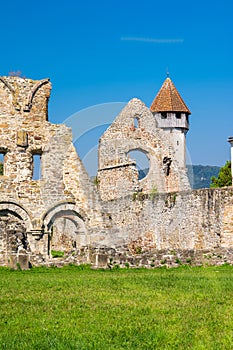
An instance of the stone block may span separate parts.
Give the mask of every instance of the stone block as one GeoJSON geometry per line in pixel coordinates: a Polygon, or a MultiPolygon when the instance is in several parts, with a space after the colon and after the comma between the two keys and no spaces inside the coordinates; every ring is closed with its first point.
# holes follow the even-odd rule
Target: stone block
{"type": "Polygon", "coordinates": [[[26,254],[22,254],[18,255],[18,265],[20,269],[24,270],[29,269],[29,256],[26,254]]]}

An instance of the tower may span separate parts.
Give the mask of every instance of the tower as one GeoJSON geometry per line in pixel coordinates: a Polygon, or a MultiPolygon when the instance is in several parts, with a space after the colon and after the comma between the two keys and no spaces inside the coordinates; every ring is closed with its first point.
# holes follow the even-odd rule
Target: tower
{"type": "Polygon", "coordinates": [[[162,129],[166,134],[172,145],[175,151],[175,156],[177,164],[180,169],[186,169],[186,135],[189,129],[189,116],[191,113],[177,90],[175,86],[169,77],[167,77],[162,86],[160,90],[152,103],[150,109],[154,116],[157,122],[157,126],[162,129]]]}

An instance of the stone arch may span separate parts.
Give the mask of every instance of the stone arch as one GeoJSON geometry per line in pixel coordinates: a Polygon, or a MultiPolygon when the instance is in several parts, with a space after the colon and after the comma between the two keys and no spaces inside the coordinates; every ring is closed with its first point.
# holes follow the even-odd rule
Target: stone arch
{"type": "Polygon", "coordinates": [[[27,210],[22,206],[14,202],[2,201],[0,201],[0,213],[8,212],[17,217],[21,220],[24,221],[27,231],[28,231],[32,228],[30,215],[29,214],[27,210]]]}
{"type": "Polygon", "coordinates": [[[14,96],[15,92],[11,85],[2,77],[0,77],[0,81],[2,81],[2,83],[6,86],[13,96],[14,96]]]}
{"type": "Polygon", "coordinates": [[[3,83],[10,93],[9,96],[10,99],[8,103],[12,104],[15,109],[16,110],[18,111],[22,108],[21,107],[18,102],[17,100],[17,96],[15,95],[17,95],[15,89],[11,86],[7,80],[2,77],[0,77],[0,81],[3,83]]]}
{"type": "Polygon", "coordinates": [[[134,159],[136,162],[136,166],[138,173],[138,177],[139,181],[143,181],[148,175],[150,171],[150,153],[149,151],[144,149],[145,148],[137,147],[131,147],[126,153],[127,156],[134,159]],[[140,171],[142,171],[146,169],[147,168],[148,168],[148,172],[147,173],[143,175],[142,173],[140,176],[140,171]],[[140,158],[141,156],[141,160],[140,158]]]}
{"type": "Polygon", "coordinates": [[[30,252],[30,245],[28,239],[28,231],[30,228],[30,219],[28,214],[25,209],[15,203],[5,202],[0,202],[0,265],[9,265],[9,263],[11,267],[16,267],[16,263],[18,262],[23,265],[23,269],[28,267],[28,255],[30,252]]]}
{"type": "Polygon", "coordinates": [[[49,237],[48,248],[50,254],[51,249],[63,251],[68,252],[75,249],[80,246],[83,246],[87,244],[87,232],[85,224],[85,218],[83,214],[84,213],[80,214],[79,207],[78,209],[74,203],[65,202],[67,203],[60,203],[49,209],[45,214],[43,218],[44,227],[47,232],[49,237]]]}
{"type": "Polygon", "coordinates": [[[33,99],[38,89],[45,84],[49,83],[49,78],[45,79],[44,79],[36,83],[33,88],[28,95],[26,104],[25,105],[24,111],[28,111],[29,112],[31,108],[33,99]]]}
{"type": "Polygon", "coordinates": [[[42,222],[47,230],[50,222],[53,218],[55,216],[61,212],[67,212],[67,213],[71,211],[74,212],[77,217],[84,221],[86,220],[86,216],[84,212],[79,208],[76,206],[75,202],[71,201],[67,202],[66,201],[64,202],[60,202],[50,208],[46,211],[42,217],[42,222]]]}

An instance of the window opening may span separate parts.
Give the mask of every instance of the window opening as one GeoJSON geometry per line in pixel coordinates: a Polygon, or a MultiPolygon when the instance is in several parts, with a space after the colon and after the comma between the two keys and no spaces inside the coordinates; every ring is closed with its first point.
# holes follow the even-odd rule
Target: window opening
{"type": "Polygon", "coordinates": [[[138,171],[138,179],[140,180],[144,179],[147,175],[149,171],[149,166],[150,166],[148,157],[147,157],[145,153],[139,150],[133,150],[127,153],[129,155],[131,159],[136,161],[136,167],[138,171]]]}
{"type": "Polygon", "coordinates": [[[136,116],[134,119],[134,127],[137,128],[139,127],[139,120],[136,116]]]}
{"type": "Polygon", "coordinates": [[[33,174],[32,179],[35,180],[39,180],[41,177],[41,154],[33,154],[33,174]]]}
{"type": "Polygon", "coordinates": [[[161,119],[167,119],[167,113],[166,112],[162,112],[161,115],[161,119]]]}
{"type": "Polygon", "coordinates": [[[0,175],[4,175],[4,159],[5,153],[1,152],[0,153],[0,175]]]}

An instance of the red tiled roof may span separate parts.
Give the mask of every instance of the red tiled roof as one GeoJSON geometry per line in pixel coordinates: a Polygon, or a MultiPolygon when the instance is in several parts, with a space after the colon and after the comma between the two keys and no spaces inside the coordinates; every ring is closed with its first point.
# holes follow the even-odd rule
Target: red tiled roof
{"type": "Polygon", "coordinates": [[[166,78],[160,90],[151,105],[150,110],[153,112],[182,112],[186,113],[191,114],[191,113],[181,97],[173,83],[170,78],[166,78]]]}

